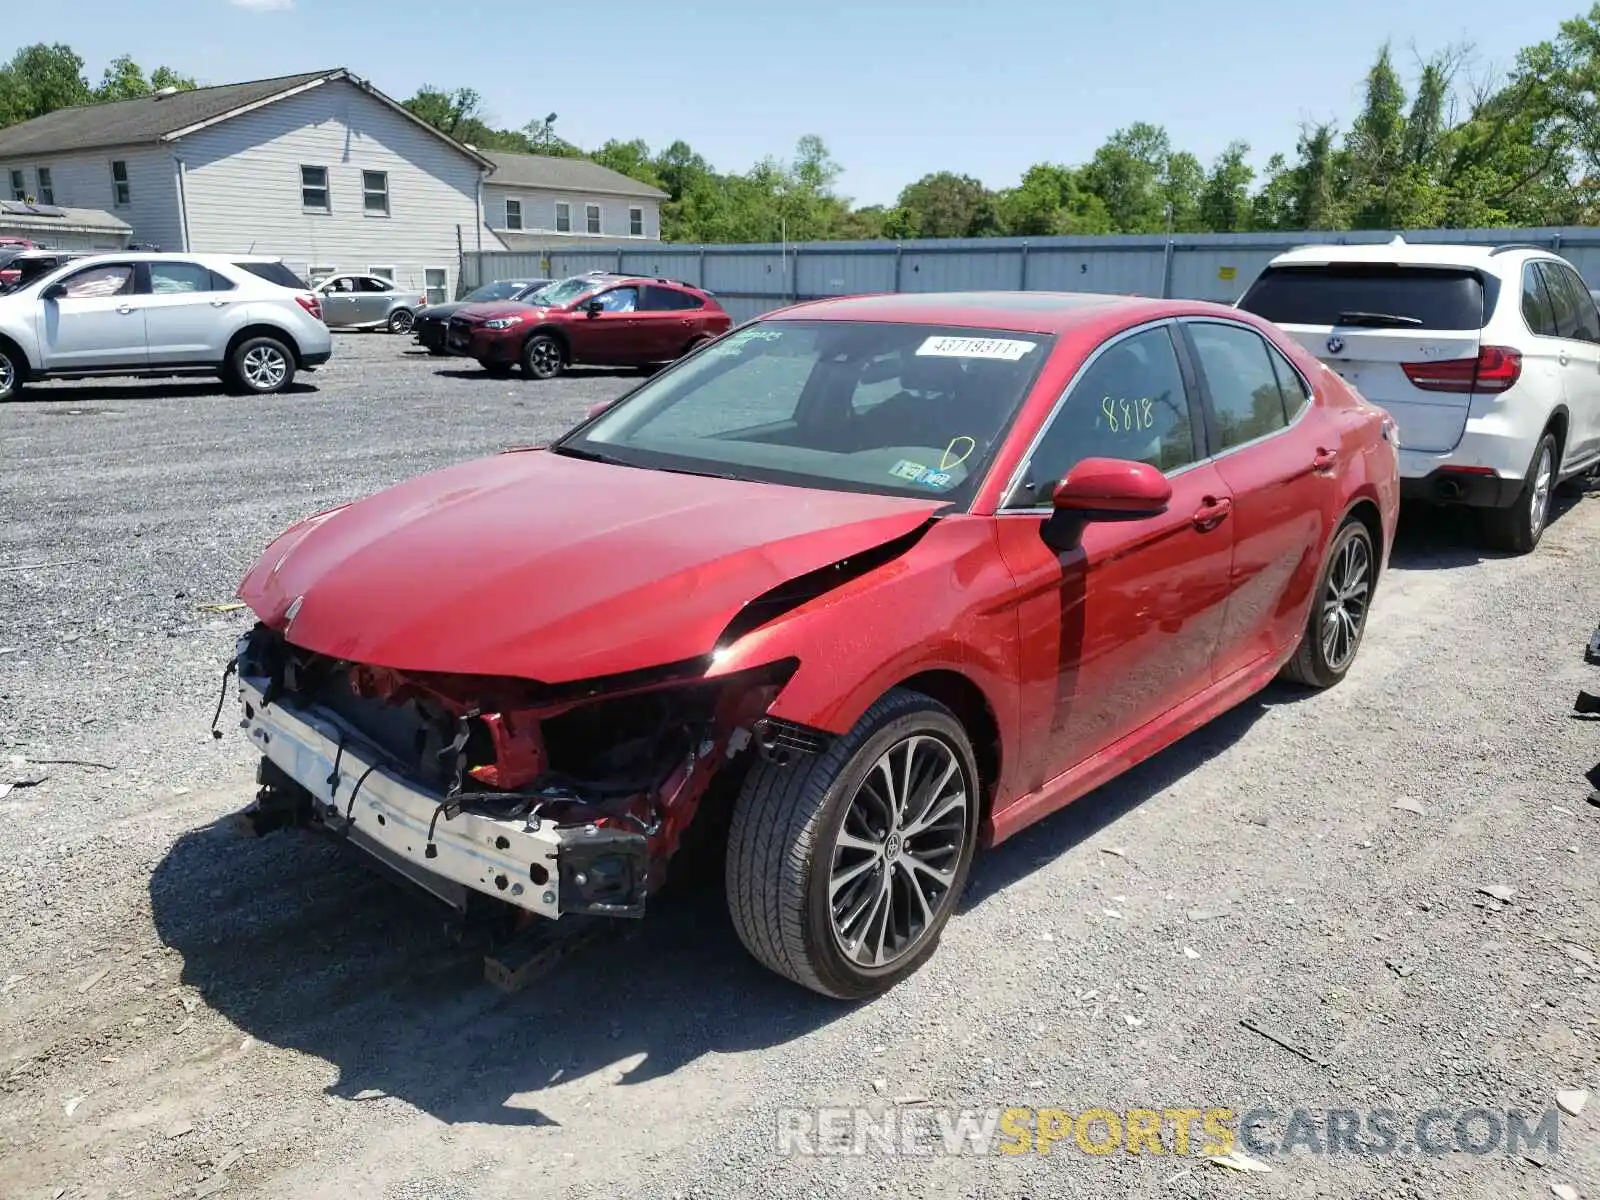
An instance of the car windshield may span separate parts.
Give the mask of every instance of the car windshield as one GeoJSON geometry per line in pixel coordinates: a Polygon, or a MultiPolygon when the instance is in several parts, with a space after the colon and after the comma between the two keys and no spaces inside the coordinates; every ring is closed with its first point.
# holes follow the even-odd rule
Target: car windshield
{"type": "Polygon", "coordinates": [[[481,286],[465,296],[465,302],[482,302],[508,299],[513,297],[521,291],[524,285],[516,282],[498,281],[481,286]]]}
{"type": "Polygon", "coordinates": [[[555,452],[634,466],[841,490],[937,498],[967,504],[1050,349],[1051,338],[1034,334],[899,323],[778,320],[758,323],[733,332],[653,379],[597,419],[558,442],[555,452]]]}
{"type": "Polygon", "coordinates": [[[527,298],[529,303],[549,307],[564,306],[572,303],[602,285],[606,280],[593,276],[578,276],[554,282],[539,290],[527,298]]]}

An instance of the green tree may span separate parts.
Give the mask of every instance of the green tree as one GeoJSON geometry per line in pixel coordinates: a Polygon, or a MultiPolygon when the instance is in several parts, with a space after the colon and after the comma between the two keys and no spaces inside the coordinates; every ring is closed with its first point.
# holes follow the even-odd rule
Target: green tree
{"type": "Polygon", "coordinates": [[[1153,233],[1165,230],[1170,197],[1168,167],[1172,149],[1166,131],[1160,127],[1141,122],[1115,131],[1084,168],[1084,182],[1090,192],[1099,197],[1109,217],[1111,230],[1120,233],[1153,233]]]}
{"type": "Polygon", "coordinates": [[[90,103],[93,97],[83,72],[84,62],[68,45],[39,43],[21,48],[0,70],[0,126],[28,120],[60,108],[90,103]]]}
{"type": "Polygon", "coordinates": [[[1219,232],[1243,232],[1255,227],[1250,189],[1256,174],[1247,161],[1249,145],[1237,140],[1228,145],[1215,161],[1206,178],[1199,201],[1199,220],[1203,230],[1219,232]]]}
{"type": "Polygon", "coordinates": [[[925,176],[902,190],[896,205],[915,215],[918,236],[930,238],[961,238],[982,236],[998,229],[994,196],[978,179],[946,171],[925,176]]]}

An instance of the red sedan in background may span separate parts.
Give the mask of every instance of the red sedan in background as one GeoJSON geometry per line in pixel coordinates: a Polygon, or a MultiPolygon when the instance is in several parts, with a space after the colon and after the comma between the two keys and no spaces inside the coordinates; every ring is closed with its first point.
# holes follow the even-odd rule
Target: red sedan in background
{"type": "Polygon", "coordinates": [[[238,592],[260,617],[236,657],[246,729],[264,754],[256,826],[317,825],[340,832],[456,905],[494,900],[521,916],[638,915],[690,843],[724,843],[727,898],[742,942],[766,966],[827,996],[860,997],[883,991],[927,959],[956,906],[977,847],[1002,840],[1170,744],[1282,675],[1312,688],[1337,684],[1354,661],[1395,526],[1399,494],[1394,422],[1265,321],[1219,305],[1106,296],[1007,293],[836,298],[771,313],[657,376],[550,445],[447,468],[299,523],[270,546],[238,592]]]}
{"type": "Polygon", "coordinates": [[[731,328],[731,318],[708,292],[666,279],[596,273],[555,282],[523,302],[482,303],[463,307],[450,318],[445,347],[452,353],[475,358],[489,372],[507,372],[519,365],[531,379],[550,379],[571,365],[651,367],[676,360],[731,328]]]}

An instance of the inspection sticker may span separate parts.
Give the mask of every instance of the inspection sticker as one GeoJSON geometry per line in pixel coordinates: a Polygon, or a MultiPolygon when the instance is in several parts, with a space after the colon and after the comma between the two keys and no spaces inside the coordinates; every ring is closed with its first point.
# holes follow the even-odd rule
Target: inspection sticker
{"type": "Polygon", "coordinates": [[[1036,343],[1013,339],[985,338],[950,336],[931,336],[915,352],[920,356],[975,358],[1016,362],[1036,347],[1036,343]]]}

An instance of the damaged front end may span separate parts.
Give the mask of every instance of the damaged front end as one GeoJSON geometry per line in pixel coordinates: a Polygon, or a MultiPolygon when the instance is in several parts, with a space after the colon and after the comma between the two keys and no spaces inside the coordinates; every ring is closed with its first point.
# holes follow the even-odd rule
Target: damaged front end
{"type": "Polygon", "coordinates": [[[514,678],[413,673],[344,661],[297,647],[263,624],[240,640],[235,661],[244,730],[263,756],[260,794],[245,814],[258,834],[289,826],[315,826],[339,835],[463,912],[476,892],[547,919],[572,914],[641,917],[703,808],[712,821],[708,796],[730,797],[750,745],[775,756],[791,751],[795,737],[826,738],[813,730],[773,731],[762,716],[793,669],[792,662],[708,680],[706,660],[556,687],[514,678]]]}

